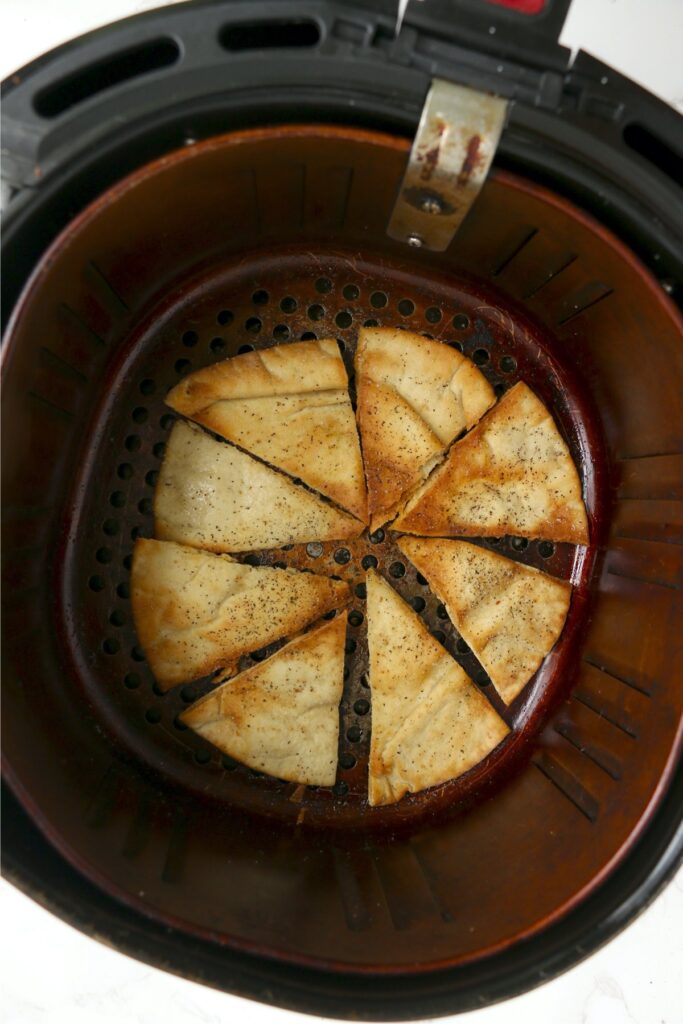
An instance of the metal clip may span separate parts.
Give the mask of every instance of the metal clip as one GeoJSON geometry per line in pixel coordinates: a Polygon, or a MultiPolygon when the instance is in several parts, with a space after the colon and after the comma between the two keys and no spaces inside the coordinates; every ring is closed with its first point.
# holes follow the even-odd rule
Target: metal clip
{"type": "Polygon", "coordinates": [[[389,236],[417,248],[422,247],[434,251],[446,250],[484,183],[497,148],[507,112],[508,101],[436,78],[427,96],[403,180],[387,231],[389,236]]]}

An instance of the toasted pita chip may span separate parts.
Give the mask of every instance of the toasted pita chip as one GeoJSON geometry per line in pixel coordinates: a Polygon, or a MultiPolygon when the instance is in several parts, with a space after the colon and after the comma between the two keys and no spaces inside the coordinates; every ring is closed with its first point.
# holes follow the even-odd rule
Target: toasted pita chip
{"type": "Polygon", "coordinates": [[[459,632],[486,670],[502,699],[508,704],[518,695],[553,647],[563,629],[571,598],[571,584],[467,542],[403,537],[398,546],[426,579],[446,609],[459,632]]]}
{"type": "Polygon", "coordinates": [[[393,525],[396,530],[424,536],[499,536],[507,534],[582,544],[588,544],[588,525],[579,476],[567,446],[546,407],[525,384],[521,382],[514,386],[465,438],[452,447],[445,461],[413,496],[393,525]]]}
{"type": "Polygon", "coordinates": [[[388,328],[361,329],[356,356],[357,411],[368,487],[368,504],[372,530],[393,518],[412,492],[425,478],[451,442],[464,430],[471,428],[495,401],[494,391],[479,370],[459,352],[442,343],[433,341],[416,334],[388,328]]]}
{"type": "Polygon", "coordinates": [[[345,614],[291,642],[264,662],[256,665],[204,697],[180,716],[187,725],[225,753],[251,768],[282,779],[306,785],[330,786],[335,782],[338,750],[339,706],[343,688],[344,650],[346,619],[345,614]]]}
{"type": "Polygon", "coordinates": [[[369,774],[369,803],[373,805],[394,803],[408,792],[414,793],[457,777],[484,759],[508,734],[508,727],[457,663],[430,634],[421,619],[377,573],[369,572],[367,576],[367,604],[372,704],[372,729],[369,774]]]}
{"type": "Polygon", "coordinates": [[[218,552],[273,548],[289,543],[348,539],[362,533],[363,525],[360,521],[328,504],[291,480],[231,445],[216,440],[198,428],[178,421],[171,432],[155,495],[155,532],[158,538],[176,541],[218,552]]]}
{"type": "Polygon", "coordinates": [[[218,555],[175,543],[139,538],[135,543],[131,580],[132,609],[139,640],[159,685],[163,689],[209,674],[219,668],[230,674],[235,671],[240,657],[283,637],[295,635],[309,623],[348,602],[350,595],[348,584],[312,574],[267,567],[253,567],[236,562],[226,555],[218,555]]]}
{"type": "Polygon", "coordinates": [[[355,418],[348,391],[348,379],[338,346],[334,339],[293,343],[243,354],[212,365],[186,377],[169,394],[165,401],[176,410],[326,495],[360,519],[365,520],[368,511],[365,481],[355,418]]]}

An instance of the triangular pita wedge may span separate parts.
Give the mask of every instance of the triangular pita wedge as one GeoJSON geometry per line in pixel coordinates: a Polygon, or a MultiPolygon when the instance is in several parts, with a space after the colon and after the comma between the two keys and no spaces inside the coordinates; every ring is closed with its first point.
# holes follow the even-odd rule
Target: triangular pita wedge
{"type": "Polygon", "coordinates": [[[236,562],[226,555],[219,555],[174,543],[139,538],[135,544],[131,580],[132,609],[139,640],[159,685],[163,689],[209,674],[220,667],[230,674],[235,671],[240,657],[283,637],[295,635],[310,622],[347,603],[350,595],[347,584],[317,575],[267,567],[253,567],[236,562]]]}
{"type": "Polygon", "coordinates": [[[390,328],[365,329],[360,330],[356,359],[357,412],[368,488],[368,505],[372,530],[390,520],[424,479],[450,443],[464,430],[471,428],[495,401],[494,391],[479,370],[461,353],[445,344],[427,339],[417,334],[390,328]]]}
{"type": "Polygon", "coordinates": [[[555,644],[563,628],[571,598],[571,584],[467,542],[403,537],[398,546],[426,579],[439,599],[443,602],[455,626],[486,670],[502,699],[508,704],[517,696],[555,644]]]}
{"type": "Polygon", "coordinates": [[[546,407],[523,382],[514,386],[468,435],[452,447],[445,461],[416,493],[393,524],[395,529],[407,533],[430,536],[501,536],[506,534],[583,544],[589,543],[588,526],[579,477],[569,450],[546,407]]]}
{"type": "Polygon", "coordinates": [[[343,688],[344,654],[346,619],[344,614],[291,642],[262,663],[256,665],[210,693],[180,716],[185,723],[223,752],[251,768],[282,779],[302,784],[329,786],[335,783],[338,751],[339,705],[343,688]]]}
{"type": "Polygon", "coordinates": [[[273,548],[289,543],[348,539],[362,533],[363,524],[232,445],[216,440],[201,430],[183,422],[177,422],[170,435],[155,494],[155,532],[158,538],[176,541],[218,552],[273,548]]]}
{"type": "Polygon", "coordinates": [[[369,774],[369,801],[371,805],[393,803],[409,792],[417,792],[461,775],[486,757],[508,735],[508,727],[458,664],[430,634],[421,619],[377,573],[369,572],[367,576],[367,606],[372,706],[372,728],[369,774]]]}
{"type": "Polygon", "coordinates": [[[349,395],[346,370],[336,340],[328,339],[292,343],[243,354],[212,365],[184,378],[167,396],[166,401],[172,408],[326,495],[360,519],[365,520],[367,512],[365,481],[355,418],[349,395]]]}

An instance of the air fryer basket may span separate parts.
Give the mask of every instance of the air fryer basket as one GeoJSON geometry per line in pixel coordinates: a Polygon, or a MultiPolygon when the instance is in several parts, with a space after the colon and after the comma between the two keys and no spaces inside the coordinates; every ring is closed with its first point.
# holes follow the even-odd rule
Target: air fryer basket
{"type": "MultiPolygon", "coordinates": [[[[112,900],[148,937],[129,949],[217,984],[301,1008],[368,1017],[444,1012],[498,997],[538,978],[514,966],[502,989],[490,983],[540,938],[565,926],[565,957],[557,953],[546,974],[585,953],[571,927],[608,885],[630,871],[621,903],[643,887],[629,867],[636,857],[652,873],[641,904],[674,860],[675,813],[665,810],[681,750],[681,319],[662,286],[624,243],[576,204],[521,174],[497,168],[446,254],[416,253],[386,237],[411,139],[357,125],[289,122],[208,135],[140,165],[70,218],[36,266],[9,323],[4,356],[4,773],[16,798],[66,862],[58,872],[78,871],[91,903],[112,900]],[[163,396],[183,374],[244,350],[304,337],[338,337],[350,369],[358,326],[370,322],[399,324],[461,347],[501,392],[517,379],[526,379],[552,409],[580,467],[590,517],[591,546],[581,550],[507,538],[486,542],[504,554],[572,579],[576,587],[567,626],[558,645],[532,683],[508,710],[513,737],[487,763],[452,784],[370,811],[364,797],[371,708],[367,689],[363,568],[375,563],[495,703],[491,687],[428,588],[394,546],[391,530],[342,545],[297,546],[239,557],[261,563],[294,565],[348,578],[355,593],[348,632],[339,771],[334,790],[302,788],[256,774],[222,757],[179,723],[177,715],[207,685],[157,689],[137,644],[127,590],[134,537],[152,535],[151,497],[172,417],[163,396]],[[197,959],[184,967],[155,945],[160,927],[171,927],[197,959]],[[222,973],[208,964],[217,949],[225,959],[222,973]]],[[[41,201],[20,197],[16,222],[25,230],[41,201]]],[[[11,802],[13,836],[32,828],[11,802]]],[[[35,889],[34,858],[18,879],[35,889]]],[[[93,929],[104,904],[84,914],[93,929]]],[[[609,932],[607,903],[597,917],[609,932]]]]}

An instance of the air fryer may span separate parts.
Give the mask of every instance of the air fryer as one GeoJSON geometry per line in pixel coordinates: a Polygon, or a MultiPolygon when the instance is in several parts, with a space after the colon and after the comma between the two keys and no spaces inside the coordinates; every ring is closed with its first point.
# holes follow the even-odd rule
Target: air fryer
{"type": "Polygon", "coordinates": [[[35,61],[4,83],[4,173],[10,196],[4,224],[3,717],[5,871],[16,884],[69,922],[143,960],[226,990],[299,1010],[359,1019],[416,1018],[472,1008],[518,993],[574,964],[614,934],[648,903],[674,870],[681,851],[681,584],[683,564],[683,348],[676,299],[681,283],[680,121],[673,110],[584,53],[571,57],[557,42],[567,2],[503,5],[476,0],[410,0],[399,30],[394,3],[321,0],[230,2],[177,4],[96,31],[35,61]],[[204,684],[158,690],[137,641],[128,598],[133,539],[152,534],[152,496],[172,418],[163,396],[184,374],[242,351],[313,337],[338,337],[350,370],[360,325],[403,326],[462,348],[501,393],[519,378],[530,384],[553,411],[581,473],[590,524],[588,548],[496,537],[491,548],[574,581],[574,600],[561,640],[522,696],[505,711],[513,736],[494,757],[460,779],[385,808],[368,809],[365,790],[372,709],[367,677],[363,575],[374,562],[484,690],[490,685],[424,581],[402,557],[390,528],[349,543],[251,553],[252,562],[313,568],[353,584],[337,784],[332,789],[300,787],[254,773],[209,748],[178,719],[204,684]],[[388,230],[403,198],[424,102],[435,83],[505,100],[504,123],[493,163],[463,222],[441,250],[429,241],[444,207],[439,189],[420,194],[400,232],[388,230]]]}

